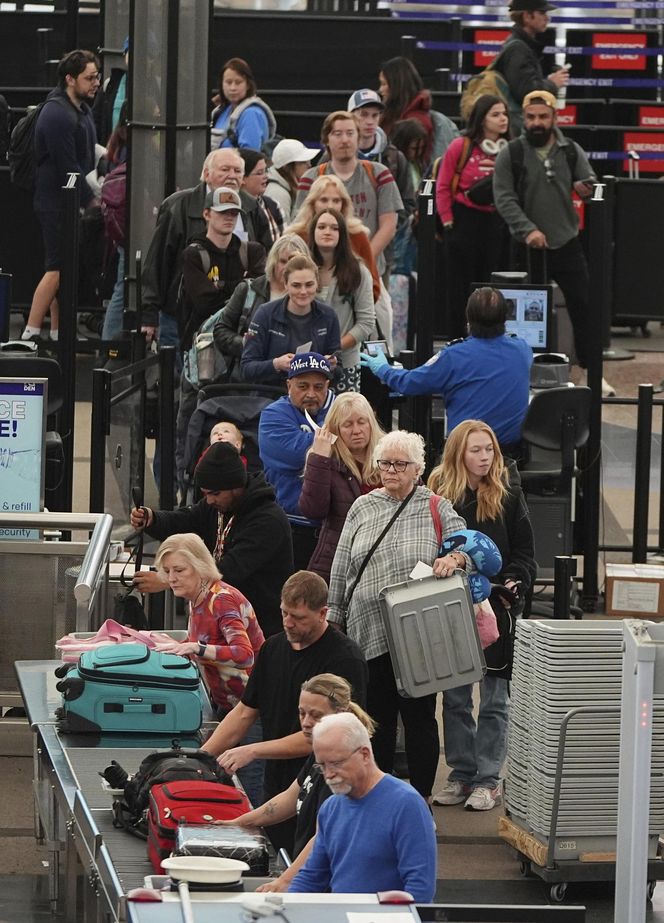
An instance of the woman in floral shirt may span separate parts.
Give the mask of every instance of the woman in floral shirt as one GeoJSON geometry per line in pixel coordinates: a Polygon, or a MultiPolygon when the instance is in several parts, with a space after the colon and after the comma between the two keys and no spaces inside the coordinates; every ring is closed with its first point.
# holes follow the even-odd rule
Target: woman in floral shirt
{"type": "MultiPolygon", "coordinates": [[[[256,657],[265,640],[251,604],[242,593],[222,580],[213,558],[200,537],[192,533],[172,535],[161,544],[155,562],[176,597],[184,598],[189,604],[188,636],[185,642],[172,641],[158,645],[157,649],[196,659],[203,676],[219,721],[240,701],[256,657]]],[[[253,804],[261,804],[262,778],[257,780],[258,790],[251,781],[251,766],[240,772],[240,778],[253,804]]],[[[246,743],[256,740],[251,728],[246,743]]]]}

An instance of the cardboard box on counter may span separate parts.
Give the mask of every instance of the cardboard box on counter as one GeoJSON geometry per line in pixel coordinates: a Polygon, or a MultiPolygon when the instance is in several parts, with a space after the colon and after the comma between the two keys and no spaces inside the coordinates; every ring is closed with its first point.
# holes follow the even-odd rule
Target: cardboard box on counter
{"type": "Polygon", "coordinates": [[[644,564],[606,564],[606,615],[620,617],[664,617],[664,566],[644,564]]]}

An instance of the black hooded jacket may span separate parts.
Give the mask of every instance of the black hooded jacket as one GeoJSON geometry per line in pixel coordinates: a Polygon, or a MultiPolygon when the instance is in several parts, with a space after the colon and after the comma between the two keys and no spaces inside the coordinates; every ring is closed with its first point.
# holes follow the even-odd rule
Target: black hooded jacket
{"type": "MultiPolygon", "coordinates": [[[[252,604],[265,638],[282,630],[280,603],[282,585],[293,572],[293,557],[291,531],[286,515],[276,502],[274,491],[260,472],[249,476],[245,492],[232,516],[232,524],[225,539],[224,552],[217,562],[224,580],[242,592],[252,604]]],[[[146,533],[161,541],[174,534],[191,532],[199,534],[212,554],[216,546],[219,518],[217,511],[202,500],[187,509],[154,512],[154,520],[146,533]]],[[[222,529],[227,525],[230,517],[225,515],[222,529]]]]}

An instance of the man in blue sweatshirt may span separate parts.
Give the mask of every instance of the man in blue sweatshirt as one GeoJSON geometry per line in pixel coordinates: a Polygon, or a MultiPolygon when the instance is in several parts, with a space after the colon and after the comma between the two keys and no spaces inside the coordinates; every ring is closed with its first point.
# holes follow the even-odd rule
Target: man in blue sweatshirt
{"type": "Polygon", "coordinates": [[[321,772],[335,797],[329,798],[319,808],[317,832],[312,853],[289,887],[290,892],[325,893],[370,893],[391,890],[407,891],[419,903],[430,903],[435,896],[437,856],[433,819],[425,800],[410,785],[379,770],[374,759],[368,732],[358,719],[349,712],[324,717],[313,729],[314,768],[321,772]]]}
{"type": "Polygon", "coordinates": [[[42,229],[45,251],[45,272],[35,291],[26,327],[22,335],[23,340],[40,337],[43,320],[50,309],[51,321],[51,340],[58,340],[58,308],[57,297],[60,280],[61,254],[62,188],[66,182],[68,173],[79,173],[80,205],[85,208],[93,199],[93,192],[84,177],[95,167],[96,130],[90,106],[98,89],[100,80],[99,61],[91,51],[75,50],[64,56],[57,66],[58,86],[50,93],[37,118],[34,133],[36,173],[34,208],[42,229]]]}
{"type": "Polygon", "coordinates": [[[262,411],[259,424],[259,451],[267,480],[275,490],[277,502],[285,511],[291,524],[295,570],[306,569],[316,546],[318,521],[309,520],[300,514],[298,505],[303,483],[303,473],[306,455],[312,444],[315,433],[310,421],[321,428],[335,395],[328,389],[333,372],[326,358],[315,351],[296,355],[290,365],[287,380],[288,394],[269,405],[262,411]]]}

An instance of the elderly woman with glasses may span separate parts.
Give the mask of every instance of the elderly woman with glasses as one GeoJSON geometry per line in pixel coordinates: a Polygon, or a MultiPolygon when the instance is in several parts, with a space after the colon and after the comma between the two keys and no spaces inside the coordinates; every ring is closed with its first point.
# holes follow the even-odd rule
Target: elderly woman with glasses
{"type": "Polygon", "coordinates": [[[369,666],[368,711],[378,726],[373,744],[377,764],[385,773],[393,770],[396,741],[397,715],[401,715],[405,732],[405,747],[411,783],[429,802],[439,757],[439,740],[435,712],[436,695],[407,699],[398,693],[379,606],[379,594],[382,587],[406,580],[418,561],[432,564],[436,576],[451,576],[457,568],[470,569],[471,561],[463,552],[455,551],[438,557],[439,544],[432,509],[436,505],[444,539],[465,528],[465,523],[449,502],[418,483],[424,467],[424,442],[421,436],[403,431],[394,431],[381,438],[374,450],[374,462],[379,470],[382,486],[358,498],[350,509],[337,548],[330,576],[328,620],[344,630],[362,649],[369,666]]]}

